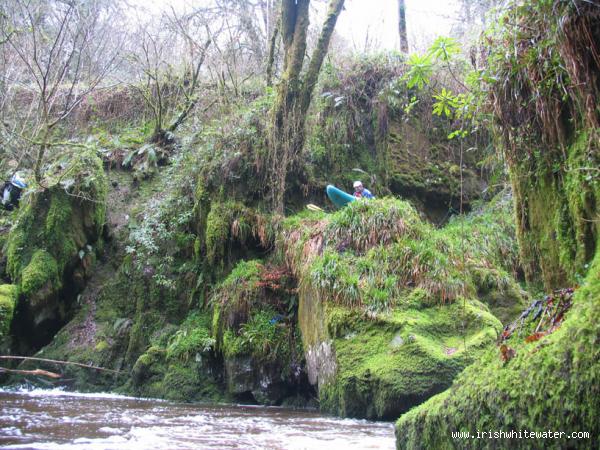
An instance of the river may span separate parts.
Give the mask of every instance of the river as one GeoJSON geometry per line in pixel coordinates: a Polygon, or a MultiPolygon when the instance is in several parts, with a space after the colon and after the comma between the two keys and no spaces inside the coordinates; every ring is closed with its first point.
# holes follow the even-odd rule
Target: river
{"type": "Polygon", "coordinates": [[[66,392],[58,390],[0,390],[0,447],[14,449],[154,449],[324,449],[328,450],[375,449],[394,449],[395,442],[392,424],[330,417],[314,411],[298,410],[269,407],[219,405],[213,406],[179,403],[150,399],[142,399],[111,394],[87,394],[66,392]]]}

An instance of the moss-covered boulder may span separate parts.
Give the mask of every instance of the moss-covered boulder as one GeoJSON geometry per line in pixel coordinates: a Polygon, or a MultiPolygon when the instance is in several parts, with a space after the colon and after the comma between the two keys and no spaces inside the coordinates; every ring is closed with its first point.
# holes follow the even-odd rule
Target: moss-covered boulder
{"type": "Polygon", "coordinates": [[[133,366],[131,374],[131,384],[127,389],[137,395],[183,401],[221,401],[225,399],[220,364],[214,352],[215,341],[210,332],[211,318],[209,314],[196,312],[190,314],[180,326],[165,327],[163,333],[155,335],[149,348],[141,354],[133,366]]]}
{"type": "Polygon", "coordinates": [[[600,258],[597,257],[584,285],[577,291],[573,300],[574,305],[559,330],[532,343],[522,339],[511,341],[510,345],[516,356],[504,363],[498,348],[492,348],[458,377],[451,388],[402,416],[396,424],[397,449],[427,449],[431,448],[466,449],[474,448],[471,440],[451,438],[453,432],[501,431],[526,430],[530,432],[563,431],[569,434],[581,431],[590,433],[587,439],[568,439],[564,436],[558,439],[478,439],[478,448],[496,448],[508,446],[512,448],[593,448],[600,435],[600,345],[600,258]]]}
{"type": "Polygon", "coordinates": [[[132,369],[131,380],[132,386],[126,390],[142,397],[162,398],[179,401],[189,402],[194,401],[211,401],[216,402],[228,400],[223,390],[220,370],[215,370],[209,355],[202,356],[199,352],[193,359],[185,361],[169,358],[165,350],[157,347],[151,347],[139,357],[132,369]]]}
{"type": "MultiPolygon", "coordinates": [[[[465,366],[472,362],[482,349],[494,342],[501,329],[500,323],[483,305],[475,301],[458,302],[442,307],[419,303],[418,294],[406,308],[396,308],[388,315],[375,319],[363,317],[355,311],[337,307],[326,310],[325,318],[330,343],[335,359],[336,371],[329,377],[321,377],[319,385],[320,406],[323,410],[344,416],[377,419],[389,419],[445,389],[465,366]]],[[[331,360],[316,358],[317,364],[332,364],[331,360]]]]}
{"type": "Polygon", "coordinates": [[[503,269],[502,260],[514,258],[515,249],[509,236],[503,241],[492,237],[506,233],[501,221],[497,221],[498,211],[506,210],[507,202],[498,200],[490,210],[474,212],[470,217],[458,219],[442,229],[437,230],[421,220],[415,209],[404,201],[385,199],[354,202],[331,216],[316,215],[299,221],[293,217],[284,222],[285,259],[299,279],[299,319],[310,382],[318,386],[321,408],[345,416],[379,419],[392,418],[448,387],[454,378],[486,348],[493,345],[503,326],[478,298],[479,274],[484,273],[496,283],[488,289],[502,292],[505,284],[514,289],[513,301],[519,311],[523,301],[515,282],[503,269]]]}
{"type": "Polygon", "coordinates": [[[68,169],[57,176],[57,180],[49,178],[50,187],[32,191],[22,200],[20,211],[5,243],[5,253],[7,257],[7,274],[18,289],[19,297],[16,319],[19,323],[18,331],[23,349],[37,347],[46,342],[63,323],[68,316],[71,303],[82,288],[84,279],[89,276],[95,256],[95,250],[99,247],[105,218],[106,180],[100,159],[93,154],[85,153],[73,159],[68,169]],[[67,173],[74,178],[63,179],[67,173]]]}

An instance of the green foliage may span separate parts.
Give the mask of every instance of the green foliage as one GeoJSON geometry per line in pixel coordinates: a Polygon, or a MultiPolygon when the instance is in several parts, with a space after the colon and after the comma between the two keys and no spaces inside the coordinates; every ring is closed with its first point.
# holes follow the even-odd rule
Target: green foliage
{"type": "Polygon", "coordinates": [[[424,54],[422,55],[414,53],[409,56],[407,63],[409,68],[405,76],[408,88],[412,88],[416,86],[418,89],[422,89],[425,85],[429,84],[431,75],[433,72],[433,62],[429,54],[424,54]]]}
{"type": "Polygon", "coordinates": [[[512,276],[518,271],[518,260],[511,211],[510,197],[499,197],[486,208],[477,209],[469,216],[455,219],[442,229],[435,229],[421,220],[413,208],[406,202],[388,199],[352,203],[329,217],[322,234],[322,255],[312,259],[306,255],[307,239],[311,239],[310,234],[298,234],[295,252],[304,256],[290,257],[294,261],[308,265],[305,271],[322,296],[335,303],[353,307],[359,307],[371,312],[384,311],[399,305],[398,301],[412,288],[423,288],[435,302],[444,303],[465,295],[472,298],[479,292],[511,292],[506,304],[512,306],[513,314],[523,305],[520,292],[512,276]]]}
{"type": "Polygon", "coordinates": [[[503,269],[516,261],[510,197],[502,197],[495,200],[489,208],[476,209],[471,215],[455,219],[444,228],[436,229],[421,220],[409,203],[390,199],[356,202],[333,214],[318,220],[309,217],[295,226],[285,231],[286,259],[299,277],[300,293],[299,319],[305,350],[310,355],[309,366],[317,372],[320,405],[323,410],[346,416],[382,419],[394,417],[450,385],[454,377],[495,341],[502,325],[477,298],[490,302],[495,311],[500,311],[504,320],[510,320],[523,306],[521,293],[513,278],[503,269]]]}
{"type": "Polygon", "coordinates": [[[223,348],[224,356],[231,357],[244,354],[249,354],[259,360],[275,360],[283,355],[280,354],[281,347],[287,345],[287,341],[286,337],[287,331],[286,327],[279,326],[276,322],[272,320],[276,313],[271,309],[268,308],[257,311],[251,315],[248,321],[242,324],[238,333],[236,334],[230,330],[224,339],[223,348]]]}
{"type": "MultiPolygon", "coordinates": [[[[192,145],[197,147],[197,166],[200,170],[196,180],[198,188],[211,197],[203,197],[202,201],[208,201],[208,205],[197,205],[197,209],[209,209],[211,200],[215,199],[242,200],[247,201],[263,195],[265,190],[264,183],[268,176],[264,171],[266,166],[267,148],[267,132],[265,118],[270,110],[274,95],[270,89],[264,96],[258,98],[248,105],[242,105],[229,115],[221,117],[206,125],[199,134],[195,136],[192,145]]],[[[202,196],[198,195],[197,200],[202,196]]]]}
{"type": "Polygon", "coordinates": [[[186,272],[191,268],[180,260],[181,256],[192,254],[195,237],[193,232],[194,180],[195,172],[194,157],[189,152],[183,151],[175,157],[172,165],[165,169],[162,179],[158,181],[160,185],[159,194],[155,194],[149,199],[145,209],[137,220],[133,221],[130,227],[129,244],[126,248],[126,252],[131,255],[134,270],[138,273],[151,269],[153,273],[152,278],[156,284],[171,291],[175,291],[177,287],[176,279],[180,272],[186,272]]]}
{"type": "Polygon", "coordinates": [[[428,50],[427,54],[434,58],[446,63],[450,62],[453,56],[461,54],[461,49],[458,43],[454,38],[442,36],[438,36],[432,44],[428,50]]]}
{"type": "Polygon", "coordinates": [[[337,247],[341,246],[350,247],[357,252],[361,253],[376,245],[385,245],[404,236],[418,238],[428,231],[427,227],[422,221],[413,207],[408,202],[388,198],[371,201],[363,201],[353,202],[332,215],[325,232],[325,241],[326,245],[337,247]]]}
{"type": "Polygon", "coordinates": [[[433,105],[433,114],[440,116],[443,114],[449,118],[453,117],[451,111],[458,107],[458,101],[456,97],[450,92],[443,87],[439,94],[434,94],[434,98],[438,101],[433,105]]]}
{"type": "Polygon", "coordinates": [[[179,359],[187,362],[190,358],[194,358],[196,354],[206,353],[214,349],[216,341],[211,335],[208,320],[206,316],[191,314],[186,319],[177,332],[170,337],[167,347],[167,359],[179,359]]]}
{"type": "Polygon", "coordinates": [[[430,84],[431,73],[435,70],[446,70],[453,80],[452,87],[442,87],[441,90],[434,89],[432,96],[434,100],[432,107],[433,115],[442,116],[460,123],[460,127],[447,134],[449,140],[457,137],[464,138],[476,131],[483,122],[487,119],[481,108],[486,92],[482,85],[486,81],[492,80],[484,71],[468,68],[464,58],[462,58],[460,45],[452,38],[440,36],[435,41],[424,55],[413,54],[408,61],[409,70],[404,78],[409,88],[417,86],[419,90],[430,84]],[[462,92],[455,92],[457,85],[462,92]]]}

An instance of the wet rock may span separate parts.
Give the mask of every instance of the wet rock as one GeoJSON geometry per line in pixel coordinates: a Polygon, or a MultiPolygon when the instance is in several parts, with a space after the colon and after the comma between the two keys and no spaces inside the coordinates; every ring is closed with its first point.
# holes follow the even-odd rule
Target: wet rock
{"type": "Polygon", "coordinates": [[[225,360],[225,371],[227,388],[228,392],[242,398],[250,394],[257,403],[269,405],[281,404],[284,398],[290,394],[290,383],[287,383],[282,377],[282,367],[276,363],[266,363],[262,364],[253,357],[244,355],[227,358],[225,360]]]}

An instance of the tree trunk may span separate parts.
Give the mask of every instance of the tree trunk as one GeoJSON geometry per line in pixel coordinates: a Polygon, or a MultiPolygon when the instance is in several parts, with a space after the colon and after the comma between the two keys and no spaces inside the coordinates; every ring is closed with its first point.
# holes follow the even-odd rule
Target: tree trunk
{"type": "Polygon", "coordinates": [[[279,27],[277,23],[274,27],[270,38],[269,47],[268,58],[266,72],[266,83],[267,87],[272,87],[273,72],[275,60],[276,51],[277,43],[277,39],[279,32],[279,27]]]}
{"type": "Polygon", "coordinates": [[[398,0],[398,8],[399,18],[398,22],[400,42],[400,51],[404,53],[408,53],[408,44],[406,22],[406,17],[405,13],[406,11],[405,0],[398,0]]]}
{"type": "Polygon", "coordinates": [[[270,164],[269,183],[273,208],[279,213],[283,213],[286,178],[291,165],[300,153],[304,143],[304,128],[312,94],[338,18],[344,4],[344,0],[330,0],[327,16],[321,31],[317,45],[314,50],[305,77],[300,77],[306,51],[306,41],[309,22],[309,0],[283,0],[281,7],[281,36],[284,47],[284,64],[282,78],[278,88],[277,97],[272,109],[273,127],[269,142],[270,152],[270,164]]]}
{"type": "Polygon", "coordinates": [[[51,127],[46,124],[43,132],[41,136],[41,140],[38,145],[38,150],[36,158],[34,165],[34,180],[40,185],[42,181],[44,160],[45,154],[48,148],[51,134],[51,127]]]}

